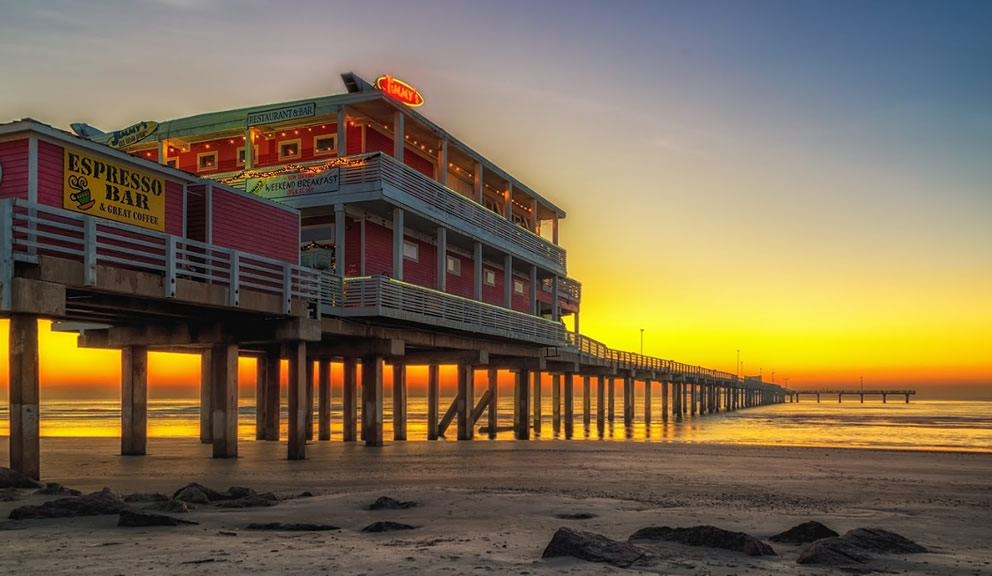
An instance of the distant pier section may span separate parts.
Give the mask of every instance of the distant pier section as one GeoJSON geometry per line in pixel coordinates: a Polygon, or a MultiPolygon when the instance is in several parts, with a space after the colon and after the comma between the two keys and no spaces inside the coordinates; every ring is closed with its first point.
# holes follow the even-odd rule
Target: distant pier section
{"type": "Polygon", "coordinates": [[[799,402],[799,395],[815,395],[818,404],[822,395],[829,396],[836,395],[840,404],[844,395],[860,397],[860,403],[864,403],[865,396],[882,396],[882,403],[887,403],[887,398],[889,395],[904,396],[905,401],[908,405],[911,396],[916,394],[916,390],[900,389],[806,389],[802,390],[790,390],[786,392],[790,402],[799,402]]]}

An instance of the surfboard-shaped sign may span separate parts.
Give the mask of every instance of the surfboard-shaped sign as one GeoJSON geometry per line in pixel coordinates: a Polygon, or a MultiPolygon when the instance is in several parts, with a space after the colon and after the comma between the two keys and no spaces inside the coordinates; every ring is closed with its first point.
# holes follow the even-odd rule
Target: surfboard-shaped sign
{"type": "Polygon", "coordinates": [[[121,130],[114,131],[107,142],[107,145],[116,149],[122,149],[137,143],[143,140],[152,134],[157,130],[158,123],[153,121],[142,121],[121,130]]]}
{"type": "Polygon", "coordinates": [[[423,97],[415,88],[404,82],[388,75],[383,75],[378,78],[376,82],[376,87],[380,90],[409,107],[418,107],[423,105],[424,101],[423,97]]]}

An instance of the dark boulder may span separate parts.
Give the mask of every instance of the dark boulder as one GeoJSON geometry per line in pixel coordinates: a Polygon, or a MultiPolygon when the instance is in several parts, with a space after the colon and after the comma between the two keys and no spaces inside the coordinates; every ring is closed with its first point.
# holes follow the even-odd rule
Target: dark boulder
{"type": "Polygon", "coordinates": [[[410,530],[415,528],[414,526],[390,521],[377,521],[363,528],[362,532],[376,533],[403,530],[410,530]]]}
{"type": "Polygon", "coordinates": [[[742,532],[734,532],[706,525],[687,528],[650,527],[639,530],[629,537],[629,541],[670,541],[692,546],[696,546],[725,549],[744,553],[750,556],[756,556],[775,555],[774,549],[753,536],[742,532]]]}
{"type": "Polygon", "coordinates": [[[770,537],[769,540],[776,542],[799,544],[806,544],[824,538],[836,537],[840,535],[821,523],[814,521],[808,521],[793,527],[788,530],[770,537]]]}
{"type": "Polygon", "coordinates": [[[23,506],[15,509],[10,512],[9,518],[16,520],[100,515],[120,513],[126,506],[125,502],[108,488],[105,488],[101,491],[86,495],[58,499],[35,506],[23,506]]]}
{"type": "MultiPolygon", "coordinates": [[[[219,492],[197,483],[190,483],[176,491],[172,497],[175,499],[197,504],[206,504],[213,501],[227,500],[241,496],[233,496],[229,493],[219,492]]],[[[249,490],[247,489],[236,489],[237,490],[249,490]]]]}
{"type": "Polygon", "coordinates": [[[256,492],[251,488],[232,486],[225,492],[219,494],[220,498],[212,498],[212,500],[230,500],[250,497],[256,495],[256,492]]]}
{"type": "Polygon", "coordinates": [[[870,552],[889,553],[926,553],[928,549],[896,533],[881,529],[859,528],[848,531],[844,534],[843,538],[870,552]]]}
{"type": "Polygon", "coordinates": [[[850,566],[871,561],[873,553],[925,553],[927,549],[898,534],[880,529],[858,528],[847,532],[841,537],[821,539],[807,545],[800,553],[797,563],[831,566],[850,566]]]}
{"type": "Polygon", "coordinates": [[[20,472],[4,467],[0,467],[0,488],[23,488],[25,489],[42,487],[41,484],[20,472]]]}
{"type": "Polygon", "coordinates": [[[596,533],[572,530],[566,527],[562,527],[557,530],[542,555],[543,558],[569,556],[592,562],[599,562],[618,567],[627,568],[645,556],[645,551],[627,542],[619,542],[596,533]]]}
{"type": "Polygon", "coordinates": [[[169,516],[125,509],[120,512],[118,526],[123,527],[141,527],[164,526],[196,525],[196,522],[179,519],[169,516]]]}
{"type": "Polygon", "coordinates": [[[270,492],[258,494],[253,493],[249,495],[235,499],[230,499],[214,502],[218,507],[227,508],[242,508],[265,507],[273,506],[279,503],[278,497],[274,494],[270,492]]]}
{"type": "Polygon", "coordinates": [[[800,553],[796,563],[803,565],[807,564],[838,567],[865,563],[872,558],[867,552],[851,542],[840,537],[832,537],[815,541],[807,545],[800,553]]]}
{"type": "Polygon", "coordinates": [[[331,525],[304,523],[286,523],[272,522],[270,523],[252,523],[247,526],[247,530],[282,531],[330,531],[339,530],[339,527],[331,525]]]}
{"type": "Polygon", "coordinates": [[[59,483],[46,483],[43,487],[34,492],[35,494],[42,495],[80,496],[82,493],[78,490],[70,489],[65,487],[59,483]]]}
{"type": "Polygon", "coordinates": [[[407,509],[418,506],[415,502],[407,501],[401,501],[385,496],[380,497],[373,503],[366,508],[369,510],[379,510],[388,509],[392,510],[403,509],[407,509]]]}
{"type": "Polygon", "coordinates": [[[139,493],[141,492],[124,495],[123,500],[128,503],[148,503],[169,501],[170,497],[167,495],[159,493],[139,493]]]}
{"type": "Polygon", "coordinates": [[[180,500],[169,499],[167,500],[153,503],[149,508],[158,511],[172,513],[187,513],[191,510],[192,505],[180,500]]]}

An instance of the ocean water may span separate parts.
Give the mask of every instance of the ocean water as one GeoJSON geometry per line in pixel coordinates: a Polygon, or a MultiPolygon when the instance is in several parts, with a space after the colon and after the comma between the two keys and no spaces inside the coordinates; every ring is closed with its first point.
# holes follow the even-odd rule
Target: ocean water
{"type": "MultiPolygon", "coordinates": [[[[602,428],[597,425],[595,395],[593,393],[590,425],[584,425],[581,396],[576,396],[573,440],[737,444],[992,452],[992,402],[981,402],[913,400],[906,405],[901,397],[883,405],[880,400],[867,399],[863,405],[855,399],[846,402],[808,400],[703,416],[686,416],[682,422],[662,422],[659,397],[654,398],[651,424],[645,424],[643,398],[637,397],[634,425],[628,428],[623,425],[619,394],[613,423],[606,422],[602,428]]],[[[118,401],[82,401],[43,401],[41,407],[41,435],[46,436],[120,436],[120,405],[118,401]]],[[[148,433],[150,437],[198,437],[199,409],[197,400],[149,400],[148,433]]],[[[408,438],[412,441],[426,440],[426,398],[412,395],[409,399],[408,438]]],[[[498,440],[512,440],[512,393],[500,395],[498,440]]],[[[253,399],[243,399],[239,411],[239,438],[247,440],[254,439],[255,411],[253,399]]],[[[564,427],[556,434],[553,429],[550,390],[545,390],[542,405],[542,429],[538,441],[564,438],[564,427]]],[[[332,439],[341,439],[341,405],[332,404],[332,439]]],[[[0,403],[0,435],[8,435],[9,425],[8,405],[0,403]]],[[[385,438],[392,438],[391,402],[387,396],[385,410],[385,438]]],[[[281,434],[285,440],[287,418],[284,407],[281,434]]],[[[451,400],[450,396],[441,400],[442,415],[451,400]]],[[[448,438],[454,437],[454,422],[448,432],[448,438]]],[[[479,425],[486,425],[484,415],[479,425]]]]}

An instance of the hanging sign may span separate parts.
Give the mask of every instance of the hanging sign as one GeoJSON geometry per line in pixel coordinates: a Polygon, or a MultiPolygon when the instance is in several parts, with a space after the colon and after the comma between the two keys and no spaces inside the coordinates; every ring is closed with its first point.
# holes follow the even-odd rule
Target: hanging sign
{"type": "Polygon", "coordinates": [[[316,104],[312,102],[300,105],[250,113],[247,115],[246,122],[248,127],[259,125],[279,122],[315,116],[316,112],[316,104]]]}
{"type": "Polygon", "coordinates": [[[143,140],[152,134],[157,130],[158,123],[153,121],[142,121],[121,130],[114,131],[107,143],[108,146],[117,149],[122,149],[137,143],[143,140]]]}
{"type": "Polygon", "coordinates": [[[424,101],[423,97],[416,89],[404,82],[388,75],[384,75],[379,77],[376,82],[376,87],[380,90],[409,107],[418,107],[423,105],[424,101]]]}
{"type": "Polygon", "coordinates": [[[334,192],[339,189],[340,181],[340,171],[338,167],[314,173],[298,173],[280,174],[262,178],[246,178],[246,192],[266,198],[284,198],[290,196],[334,192]]]}
{"type": "Polygon", "coordinates": [[[66,148],[64,152],[64,186],[63,207],[69,210],[159,231],[165,231],[165,184],[164,179],[80,153],[66,148]]]}

